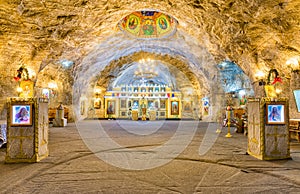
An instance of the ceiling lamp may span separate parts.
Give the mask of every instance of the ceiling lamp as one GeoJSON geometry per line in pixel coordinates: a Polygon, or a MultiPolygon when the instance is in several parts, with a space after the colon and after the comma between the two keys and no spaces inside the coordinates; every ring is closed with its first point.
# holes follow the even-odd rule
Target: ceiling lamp
{"type": "Polygon", "coordinates": [[[147,60],[143,59],[139,60],[138,66],[136,71],[135,72],[135,77],[144,78],[149,79],[158,76],[158,72],[156,70],[156,66],[155,61],[148,58],[147,60]]]}

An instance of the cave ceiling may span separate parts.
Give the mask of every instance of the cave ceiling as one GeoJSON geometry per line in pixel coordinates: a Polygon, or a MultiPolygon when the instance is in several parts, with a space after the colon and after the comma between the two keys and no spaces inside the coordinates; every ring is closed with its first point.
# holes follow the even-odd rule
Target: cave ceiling
{"type": "MultiPolygon", "coordinates": [[[[102,82],[107,84],[111,78],[122,73],[128,67],[132,67],[137,60],[131,58],[130,62],[126,61],[116,70],[107,68],[112,67],[124,58],[141,52],[161,54],[160,60],[162,64],[174,64],[173,60],[177,60],[201,79],[213,82],[216,74],[212,64],[216,65],[225,60],[232,61],[240,66],[245,73],[253,79],[257,69],[266,71],[276,67],[282,74],[287,74],[286,61],[292,57],[299,56],[300,44],[300,0],[206,0],[202,1],[180,0],[171,0],[163,1],[159,0],[145,1],[113,0],[108,1],[90,0],[70,0],[66,1],[56,0],[47,1],[33,0],[1,0],[0,7],[0,35],[1,69],[7,68],[8,63],[11,73],[16,70],[21,61],[25,63],[36,72],[40,72],[48,65],[52,65],[68,61],[72,66],[74,80],[88,74],[92,79],[99,78],[102,82]],[[173,35],[166,38],[155,40],[145,40],[135,39],[123,33],[119,26],[121,20],[132,13],[146,9],[156,10],[171,16],[178,21],[177,32],[173,35]],[[162,56],[167,56],[164,60],[162,56]]],[[[83,83],[88,81],[78,79],[83,83]]]]}

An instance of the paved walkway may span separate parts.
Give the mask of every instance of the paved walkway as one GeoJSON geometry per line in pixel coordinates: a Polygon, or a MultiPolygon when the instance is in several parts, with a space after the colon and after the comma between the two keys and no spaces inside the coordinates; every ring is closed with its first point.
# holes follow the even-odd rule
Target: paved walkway
{"type": "Polygon", "coordinates": [[[242,134],[235,133],[233,127],[231,130],[232,138],[226,138],[227,128],[223,128],[220,134],[215,133],[217,125],[202,122],[198,123],[190,121],[158,121],[150,123],[146,121],[115,121],[85,121],[77,125],[71,123],[65,128],[50,128],[49,146],[50,156],[38,163],[4,164],[5,148],[0,148],[0,193],[300,193],[300,143],[291,141],[291,160],[262,161],[246,154],[247,146],[247,138],[242,134]]]}

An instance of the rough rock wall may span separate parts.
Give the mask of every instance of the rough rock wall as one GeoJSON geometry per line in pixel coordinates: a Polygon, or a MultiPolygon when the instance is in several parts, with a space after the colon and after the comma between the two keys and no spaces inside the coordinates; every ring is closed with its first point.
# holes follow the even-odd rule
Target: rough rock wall
{"type": "MultiPolygon", "coordinates": [[[[28,67],[35,71],[38,78],[40,73],[48,64],[55,64],[64,58],[74,61],[73,73],[76,73],[81,62],[94,48],[98,44],[108,37],[112,35],[112,31],[118,31],[117,22],[126,15],[134,11],[144,9],[156,9],[167,13],[175,17],[179,22],[178,28],[192,38],[185,41],[196,41],[210,52],[217,63],[226,59],[236,62],[252,80],[257,70],[267,71],[272,68],[277,68],[283,77],[290,75],[290,69],[286,67],[285,63],[290,57],[299,56],[300,42],[300,1],[296,0],[287,1],[281,0],[206,0],[202,1],[178,0],[146,0],[142,1],[118,0],[101,1],[97,0],[70,0],[66,1],[56,0],[43,1],[37,0],[0,0],[0,69],[1,73],[0,80],[1,86],[0,109],[3,113],[4,102],[8,96],[16,96],[15,84],[12,79],[22,60],[28,67]]],[[[60,82],[72,80],[74,78],[68,78],[60,82]]],[[[71,92],[69,87],[63,92],[71,92]]]]}

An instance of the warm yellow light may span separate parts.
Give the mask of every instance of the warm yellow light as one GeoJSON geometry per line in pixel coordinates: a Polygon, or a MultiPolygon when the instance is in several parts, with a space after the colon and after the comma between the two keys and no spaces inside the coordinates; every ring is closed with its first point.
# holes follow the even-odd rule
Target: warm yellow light
{"type": "Polygon", "coordinates": [[[95,88],[95,93],[101,93],[101,89],[97,88],[96,90],[95,88]]]}
{"type": "Polygon", "coordinates": [[[29,79],[33,79],[37,76],[36,75],[35,71],[30,68],[27,68],[29,76],[29,79]]]}
{"type": "Polygon", "coordinates": [[[17,87],[17,92],[20,93],[23,91],[21,87],[17,87]]]}
{"type": "Polygon", "coordinates": [[[293,70],[295,70],[299,69],[299,65],[300,57],[298,56],[294,57],[291,58],[286,61],[286,65],[290,66],[293,70]]]}
{"type": "Polygon", "coordinates": [[[52,81],[48,83],[48,87],[51,89],[57,89],[57,85],[56,82],[52,81]]]}
{"type": "Polygon", "coordinates": [[[274,91],[278,94],[279,94],[283,91],[281,89],[277,89],[274,91]]]}
{"type": "Polygon", "coordinates": [[[255,77],[259,78],[257,79],[262,79],[265,75],[265,73],[261,71],[258,71],[255,75],[255,77]]]}

